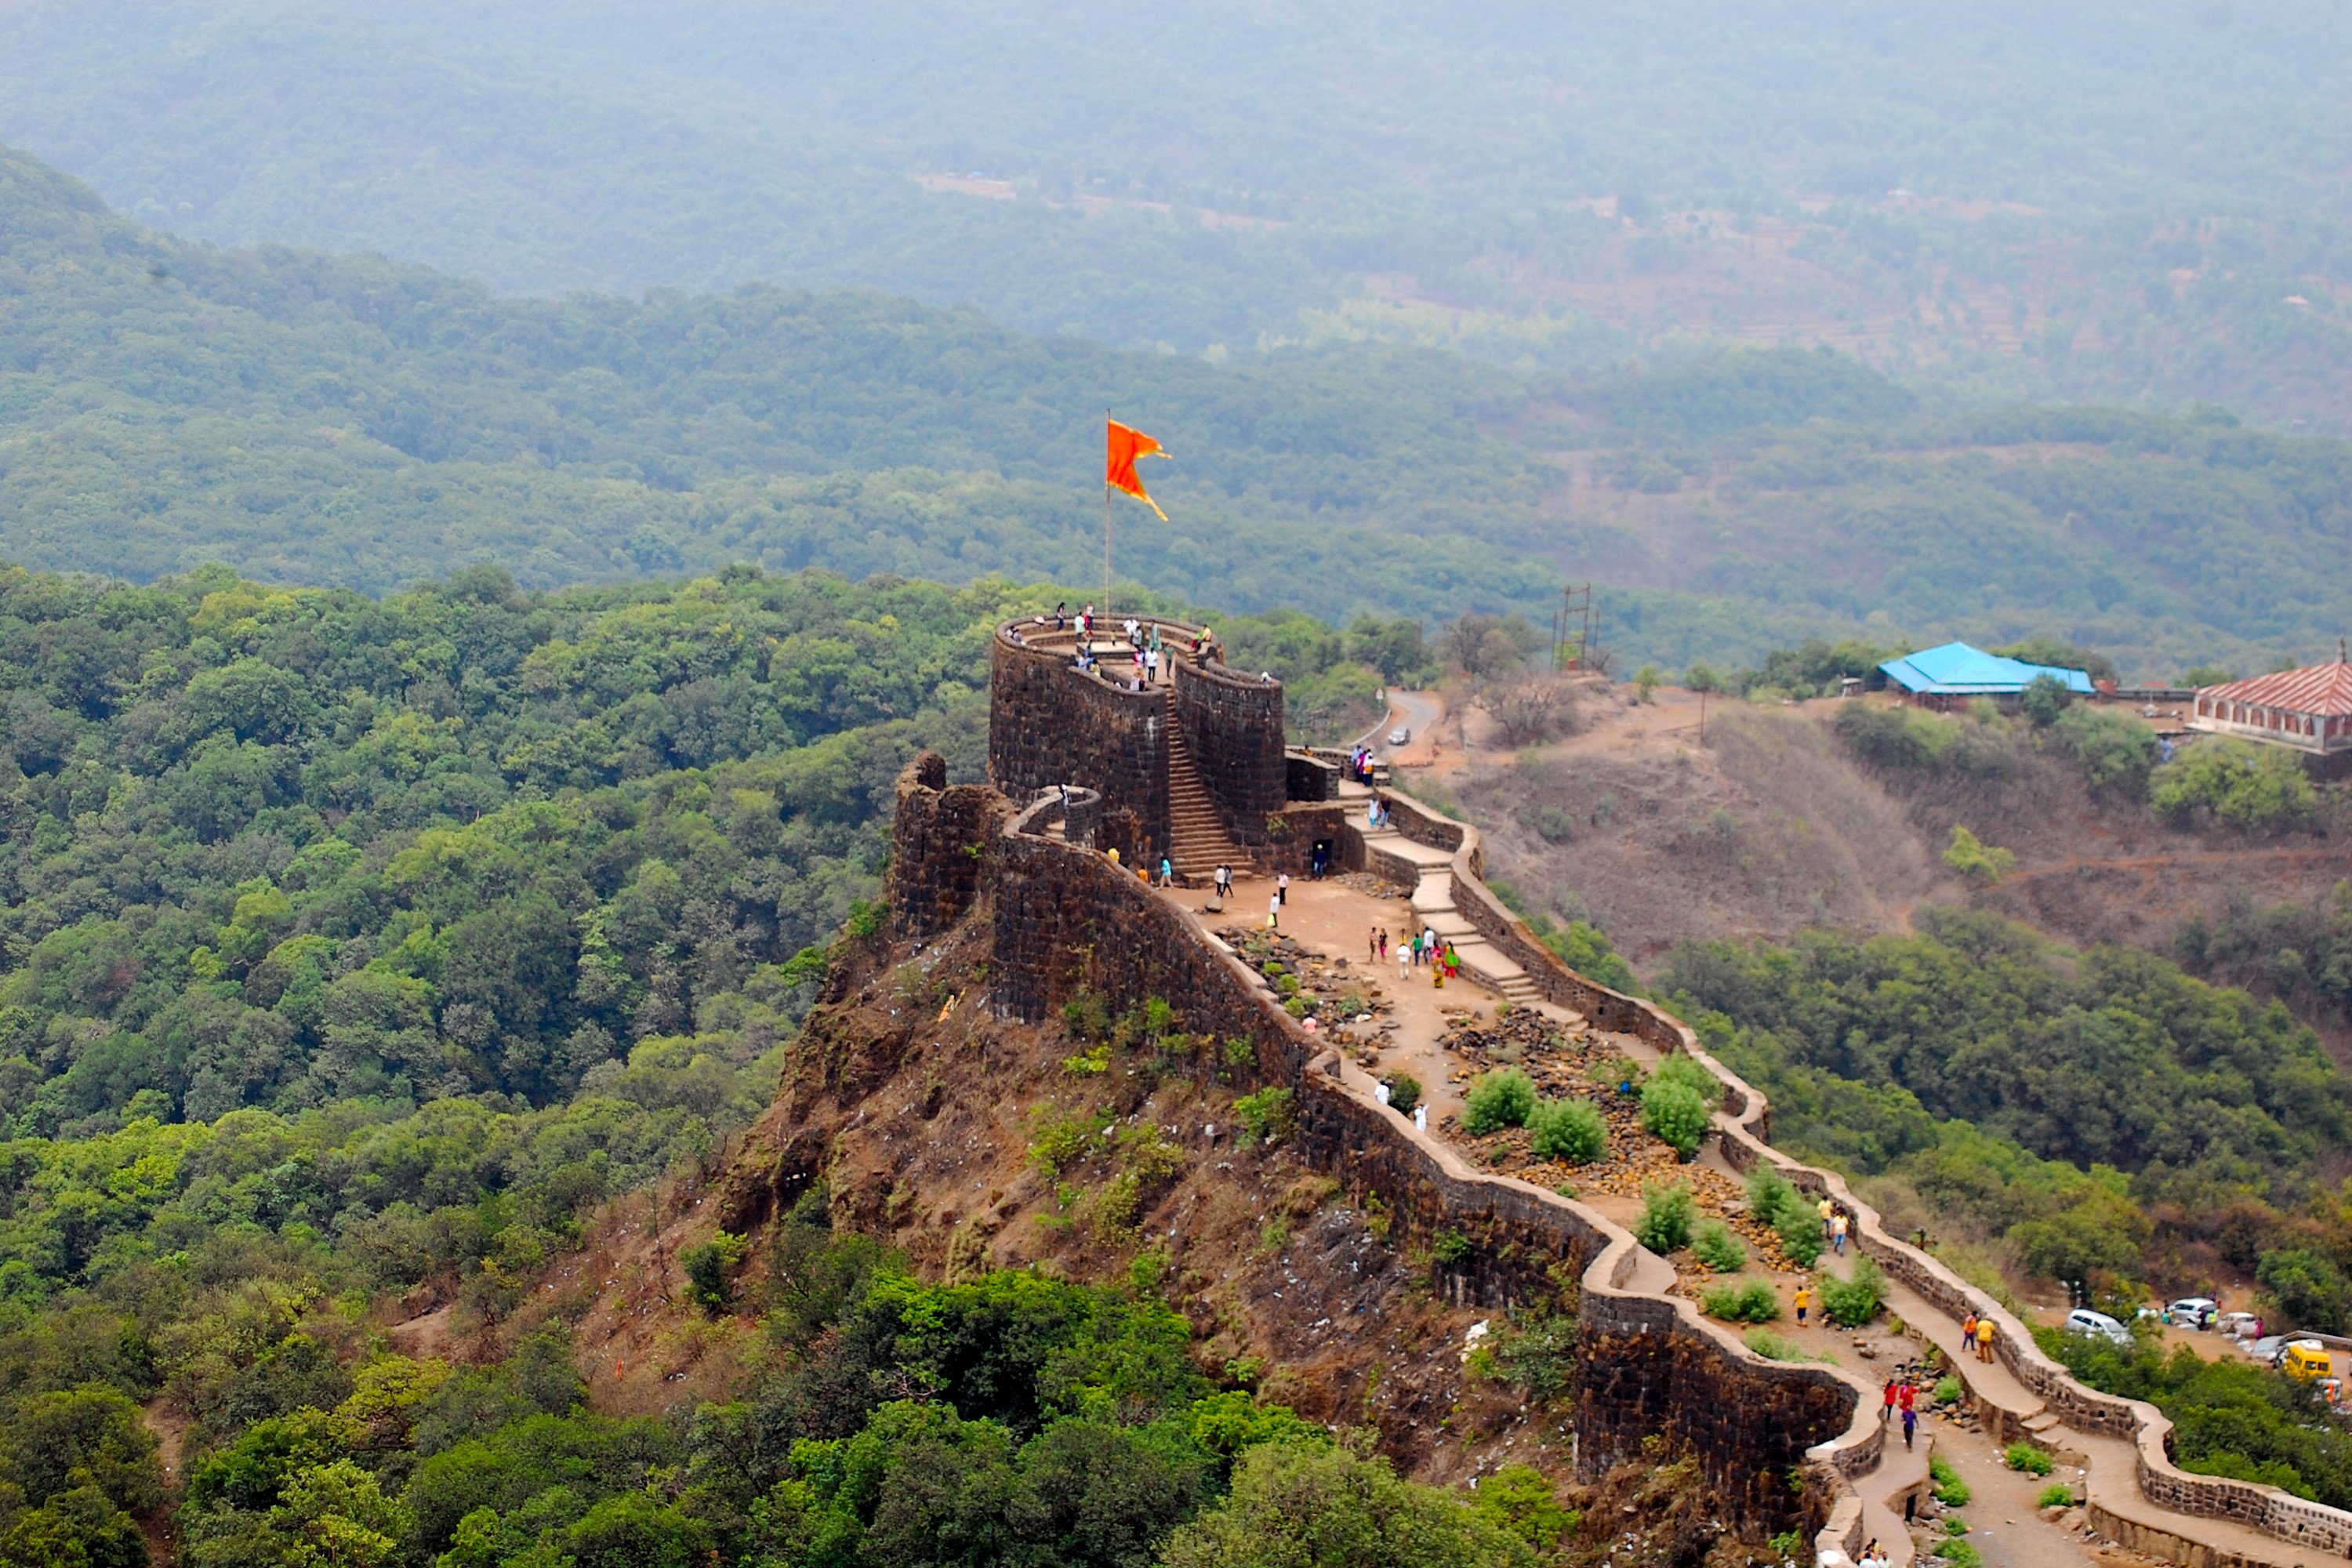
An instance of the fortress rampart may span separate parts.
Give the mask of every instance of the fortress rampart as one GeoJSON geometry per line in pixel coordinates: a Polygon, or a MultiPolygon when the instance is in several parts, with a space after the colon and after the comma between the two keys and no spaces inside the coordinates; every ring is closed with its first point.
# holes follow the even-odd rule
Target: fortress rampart
{"type": "MultiPolygon", "coordinates": [[[[902,935],[924,936],[968,917],[992,922],[991,1002],[1004,1016],[1040,1022],[1082,988],[1126,1007],[1160,996],[1196,1032],[1251,1042],[1259,1077],[1297,1090],[1302,1151],[1360,1200],[1377,1195],[1409,1237],[1457,1233],[1470,1244],[1458,1261],[1434,1264],[1437,1288],[1455,1302],[1499,1307],[1570,1297],[1578,1312],[1580,1350],[1573,1394],[1580,1468],[1590,1476],[1636,1455],[1652,1434],[1689,1450],[1743,1527],[1773,1533],[1802,1521],[1823,1564],[1849,1562],[1863,1542],[1861,1479],[1878,1468],[1885,1438],[1873,1386],[1844,1368],[1764,1361],[1675,1291],[1673,1270],[1603,1215],[1530,1184],[1470,1168],[1454,1150],[1378,1101],[1372,1079],[1290,1018],[1255,969],[1101,852],[1126,832],[1149,851],[1154,785],[1133,776],[1153,752],[1155,693],[1086,692],[1066,652],[1022,647],[998,636],[991,754],[998,788],[948,785],[937,757],[919,758],[900,779],[890,906],[902,935]],[[1090,848],[1082,831],[1062,833],[1061,784],[1083,785],[1068,811],[1101,826],[1090,848]],[[1808,1478],[1801,1494],[1787,1485],[1792,1468],[1808,1478]]],[[[1644,1001],[1615,993],[1567,968],[1486,887],[1477,830],[1397,796],[1392,818],[1406,838],[1449,854],[1455,905],[1486,939],[1522,965],[1544,998],[1706,1066],[1726,1087],[1713,1135],[1735,1170],[1769,1161],[1803,1190],[1828,1194],[1851,1215],[1856,1244],[1897,1280],[1955,1320],[1973,1310],[1994,1319],[2000,1363],[2067,1426],[2133,1445],[2137,1491],[2180,1527],[2089,1503],[2100,1530],[2146,1552],[2201,1567],[2255,1560],[2215,1552],[2199,1540],[2195,1519],[2228,1520],[2332,1557],[2352,1553],[2352,1516],[2256,1483],[2183,1473],[2170,1462],[2171,1426],[2153,1406],[2090,1391],[2037,1349],[2024,1325],[1932,1258],[1887,1234],[1879,1215],[1835,1175],[1796,1163],[1770,1147],[1766,1099],[1706,1053],[1682,1023],[1644,1001]]],[[[1280,751],[1280,700],[1253,705],[1229,674],[1195,683],[1222,700],[1185,726],[1257,753],[1252,760],[1201,759],[1234,810],[1257,814],[1274,780],[1292,777],[1280,751]]],[[[1284,819],[1268,858],[1285,863],[1312,837],[1332,843],[1339,863],[1411,881],[1409,866],[1388,867],[1336,802],[1290,799],[1265,815],[1284,819]]]]}

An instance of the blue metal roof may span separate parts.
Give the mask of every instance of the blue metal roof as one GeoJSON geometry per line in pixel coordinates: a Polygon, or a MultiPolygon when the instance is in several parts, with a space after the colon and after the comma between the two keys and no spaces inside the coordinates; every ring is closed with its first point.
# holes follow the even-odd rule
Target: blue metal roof
{"type": "Polygon", "coordinates": [[[1950,695],[2014,695],[2038,677],[2047,675],[2058,679],[2070,692],[2088,696],[2095,690],[2085,671],[2030,664],[1986,652],[1962,642],[1953,642],[1884,662],[1879,667],[1895,684],[1915,693],[1950,695]]]}

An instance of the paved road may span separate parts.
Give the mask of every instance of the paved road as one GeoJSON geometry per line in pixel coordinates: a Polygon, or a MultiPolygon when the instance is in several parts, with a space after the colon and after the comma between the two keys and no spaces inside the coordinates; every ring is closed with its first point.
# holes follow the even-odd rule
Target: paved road
{"type": "Polygon", "coordinates": [[[1372,744],[1381,757],[1393,761],[1402,754],[1417,752],[1425,756],[1424,739],[1432,734],[1444,714],[1443,700],[1433,692],[1389,689],[1390,711],[1377,726],[1358,740],[1359,744],[1372,744]],[[1401,722],[1410,729],[1412,743],[1404,749],[1387,746],[1386,735],[1401,722]]]}

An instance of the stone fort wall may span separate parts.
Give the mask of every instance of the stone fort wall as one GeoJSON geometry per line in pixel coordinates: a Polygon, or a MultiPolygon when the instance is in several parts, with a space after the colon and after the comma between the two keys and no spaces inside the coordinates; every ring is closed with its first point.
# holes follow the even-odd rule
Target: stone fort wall
{"type": "Polygon", "coordinates": [[[1066,784],[1081,784],[1100,793],[1106,804],[1097,847],[1118,849],[1129,866],[1152,864],[1171,847],[1167,700],[1163,689],[1129,692],[1074,669],[1069,639],[1014,645],[1002,629],[992,639],[992,715],[989,766],[992,782],[1013,801],[1024,804],[1039,791],[1066,784]]]}
{"type": "MultiPolygon", "coordinates": [[[[967,915],[991,923],[991,1003],[1007,1017],[1043,1022],[1083,989],[1127,1007],[1153,995],[1170,1002],[1190,1031],[1252,1043],[1258,1079],[1297,1090],[1301,1152],[1361,1199],[1378,1196],[1406,1237],[1426,1244],[1442,1231],[1460,1232],[1472,1245],[1458,1261],[1436,1265],[1436,1288],[1453,1301],[1500,1307],[1576,1299],[1581,1339],[1576,1403],[1580,1463],[1591,1475],[1639,1454],[1642,1438],[1656,1434],[1694,1453],[1740,1523],[1767,1534],[1827,1518],[1837,1479],[1874,1463],[1884,1436],[1856,1380],[1826,1369],[1763,1363],[1686,1302],[1645,1293],[1627,1282],[1640,1252],[1629,1235],[1601,1215],[1530,1184],[1478,1172],[1376,1100],[1369,1079],[1289,1017],[1255,972],[1126,871],[1043,830],[1060,811],[1055,797],[1014,813],[1008,801],[996,807],[1002,826],[967,915]],[[1802,1497],[1789,1489],[1789,1470],[1803,1467],[1817,1479],[1802,1497]]],[[[894,838],[893,903],[935,918],[962,894],[964,872],[931,870],[924,857],[971,858],[955,833],[937,830],[948,794],[928,759],[919,759],[900,782],[901,814],[910,829],[894,838]]]]}
{"type": "MultiPolygon", "coordinates": [[[[971,917],[992,922],[991,1001],[1004,1016],[1039,1022],[1083,988],[1127,1007],[1160,996],[1192,1031],[1252,1042],[1260,1077],[1296,1088],[1302,1149],[1360,1198],[1378,1195],[1412,1236],[1457,1232],[1472,1244],[1459,1262],[1437,1265],[1437,1287],[1456,1302],[1499,1306],[1551,1298],[1570,1279],[1579,1312],[1580,1352],[1574,1394],[1580,1467],[1590,1476],[1638,1454],[1642,1438],[1657,1433],[1694,1453],[1741,1525],[1771,1533],[1801,1521],[1825,1563],[1859,1552],[1862,1506],[1852,1481],[1876,1468],[1885,1436],[1871,1388],[1843,1369],[1764,1362],[1661,1285],[1656,1262],[1606,1217],[1533,1185],[1468,1168],[1453,1151],[1377,1102],[1371,1080],[1291,1020],[1253,969],[1095,850],[1117,847],[1133,866],[1167,844],[1167,701],[1160,692],[1128,693],[1073,671],[1066,648],[1024,647],[999,632],[992,649],[992,776],[1011,799],[984,789],[948,789],[937,758],[919,758],[901,780],[890,906],[901,934],[918,937],[971,917]],[[1095,784],[1102,798],[1083,804],[1095,849],[1037,831],[1060,816],[1059,797],[1019,804],[1064,781],[1095,784]],[[1787,1488],[1792,1467],[1809,1477],[1801,1497],[1787,1488]]],[[[2231,1520],[2330,1555],[2352,1554],[2352,1516],[2255,1483],[2185,1473],[2171,1463],[2171,1425],[2153,1406],[2086,1389],[2038,1350],[2025,1326],[1930,1257],[1895,1238],[1838,1176],[1797,1164],[1770,1147],[1765,1098],[1708,1055],[1678,1019],[1568,970],[1486,887],[1477,832],[1398,795],[1391,807],[1405,837],[1450,853],[1455,905],[1486,938],[1522,964],[1545,998],[1706,1065],[1726,1086],[1715,1134],[1735,1169],[1769,1161],[1802,1189],[1829,1195],[1851,1215],[1858,1247],[1954,1320],[1972,1310],[1995,1321],[2000,1361],[2069,1426],[2132,1441],[2142,1495],[2179,1513],[2231,1520]]],[[[1343,866],[1391,872],[1335,803],[1308,804],[1283,754],[1280,695],[1213,665],[1188,679],[1179,663],[1175,703],[1189,745],[1232,836],[1276,866],[1303,858],[1311,837],[1328,837],[1343,866]]],[[[2210,1555],[2191,1533],[2173,1535],[2107,1513],[2093,1501],[2097,1524],[2143,1551],[2189,1563],[2210,1555]]]]}

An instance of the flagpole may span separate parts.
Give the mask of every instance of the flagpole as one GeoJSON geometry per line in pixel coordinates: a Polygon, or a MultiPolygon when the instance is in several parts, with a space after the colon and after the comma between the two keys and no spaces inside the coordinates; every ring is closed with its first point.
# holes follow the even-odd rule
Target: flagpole
{"type": "MultiPolygon", "coordinates": [[[[1112,488],[1107,478],[1105,488],[1105,568],[1104,621],[1110,621],[1113,576],[1112,558],[1113,501],[1112,488]]],[[[1107,407],[1105,416],[1107,430],[1110,420],[1109,411],[1107,407]]]]}

